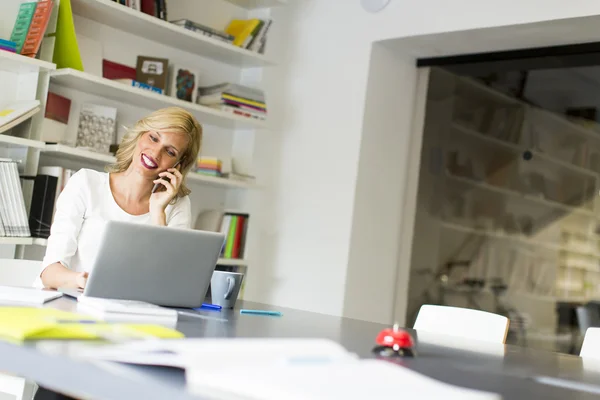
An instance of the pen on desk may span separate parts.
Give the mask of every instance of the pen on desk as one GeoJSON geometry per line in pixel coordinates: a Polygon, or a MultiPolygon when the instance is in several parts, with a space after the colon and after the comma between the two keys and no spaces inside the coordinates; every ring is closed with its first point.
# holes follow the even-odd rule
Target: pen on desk
{"type": "Polygon", "coordinates": [[[60,319],[56,320],[52,320],[52,322],[63,324],[90,324],[105,323],[105,321],[91,320],[84,320],[86,319],[80,320],[63,319],[60,319]]]}
{"type": "Polygon", "coordinates": [[[284,315],[282,313],[278,311],[260,310],[245,309],[241,309],[239,314],[250,314],[263,315],[276,316],[280,316],[284,315]]]}
{"type": "Polygon", "coordinates": [[[223,308],[219,305],[205,303],[203,303],[201,307],[193,309],[196,310],[206,310],[204,309],[217,310],[219,311],[223,308]]]}

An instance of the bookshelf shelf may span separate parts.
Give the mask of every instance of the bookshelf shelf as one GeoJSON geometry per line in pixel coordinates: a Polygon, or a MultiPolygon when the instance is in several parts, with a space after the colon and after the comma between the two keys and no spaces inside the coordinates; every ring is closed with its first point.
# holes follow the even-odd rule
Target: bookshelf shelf
{"type": "Polygon", "coordinates": [[[561,160],[556,159],[542,152],[529,149],[523,146],[505,141],[492,137],[462,126],[458,123],[454,123],[453,126],[456,130],[468,136],[473,137],[483,142],[489,143],[495,146],[501,147],[512,150],[516,153],[521,153],[527,149],[533,156],[550,162],[570,170],[593,177],[596,177],[596,173],[583,167],[578,166],[561,160]]]}
{"type": "Polygon", "coordinates": [[[590,210],[567,205],[561,203],[556,201],[548,200],[533,196],[526,195],[510,189],[500,187],[487,183],[450,174],[447,174],[446,177],[456,182],[479,188],[507,196],[524,199],[549,207],[562,210],[571,213],[579,215],[583,217],[591,218],[595,218],[595,214],[590,210]]]}
{"type": "Polygon", "coordinates": [[[40,238],[26,237],[0,237],[0,245],[36,245],[45,246],[47,243],[47,239],[40,238]]]}
{"type": "Polygon", "coordinates": [[[56,66],[55,64],[29,57],[24,56],[6,51],[0,51],[0,71],[16,73],[25,73],[56,70],[56,66]]]}
{"type": "Polygon", "coordinates": [[[225,128],[266,128],[266,122],[225,113],[208,107],[180,100],[166,95],[162,95],[142,89],[132,87],[124,84],[83,72],[71,69],[61,69],[51,73],[51,82],[62,86],[107,98],[154,110],[160,108],[170,106],[178,106],[186,109],[195,115],[203,124],[219,126],[225,128]]]}
{"type": "Polygon", "coordinates": [[[198,173],[190,172],[187,177],[188,182],[195,182],[212,186],[245,189],[252,189],[258,187],[253,183],[223,178],[203,175],[198,173]]]}
{"type": "MultiPolygon", "coordinates": [[[[123,31],[175,48],[232,65],[242,67],[255,67],[275,65],[270,59],[261,54],[244,49],[189,31],[170,23],[108,0],[71,0],[73,13],[80,16],[123,31]]],[[[247,0],[240,3],[248,3],[247,0]]]]}
{"type": "Polygon", "coordinates": [[[229,266],[248,266],[248,261],[244,259],[235,259],[219,258],[217,262],[218,265],[229,266]]]}
{"type": "Polygon", "coordinates": [[[42,149],[46,146],[44,142],[28,139],[13,136],[2,134],[0,134],[0,146],[5,147],[28,147],[33,148],[42,149]]]}
{"type": "MultiPolygon", "coordinates": [[[[89,161],[97,163],[114,163],[115,157],[110,155],[102,154],[91,151],[75,148],[60,144],[53,144],[51,145],[46,145],[43,151],[45,153],[58,155],[62,158],[78,161],[89,161]]],[[[201,184],[218,187],[246,189],[252,189],[258,187],[253,183],[217,177],[208,176],[190,172],[187,177],[188,182],[201,184]]]]}
{"type": "Polygon", "coordinates": [[[249,10],[263,8],[272,7],[283,6],[287,4],[287,0],[224,0],[226,1],[249,10]]]}
{"type": "Polygon", "coordinates": [[[77,161],[88,161],[100,163],[111,163],[115,161],[115,157],[110,155],[97,153],[95,152],[72,147],[60,144],[46,145],[43,153],[54,154],[61,156],[60,157],[77,161]]]}

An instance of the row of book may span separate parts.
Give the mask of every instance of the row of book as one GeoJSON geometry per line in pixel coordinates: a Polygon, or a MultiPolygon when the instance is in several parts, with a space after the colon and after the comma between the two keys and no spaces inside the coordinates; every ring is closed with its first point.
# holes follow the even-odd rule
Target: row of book
{"type": "Polygon", "coordinates": [[[245,247],[247,230],[248,226],[249,214],[237,213],[228,212],[224,214],[221,226],[221,232],[226,234],[226,238],[225,243],[222,249],[221,257],[228,259],[243,259],[245,247]]]}
{"type": "Polygon", "coordinates": [[[180,20],[169,21],[173,24],[196,33],[198,33],[205,36],[210,37],[223,42],[232,44],[236,38],[234,36],[227,33],[207,26],[193,21],[188,19],[178,19],[180,20]]]}
{"type": "MultiPolygon", "coordinates": [[[[170,21],[169,22],[188,30],[252,51],[264,54],[266,43],[267,34],[272,23],[271,19],[261,19],[254,18],[250,19],[232,19],[224,31],[212,28],[189,19],[181,19],[170,21]]],[[[166,0],[112,0],[112,1],[163,20],[167,21],[167,7],[166,0]]]]}
{"type": "Polygon", "coordinates": [[[215,29],[188,19],[179,19],[170,22],[185,29],[243,48],[260,54],[264,54],[267,38],[267,34],[272,24],[272,19],[263,20],[254,18],[246,20],[236,19],[232,19],[224,31],[215,29]]]}
{"type": "Polygon", "coordinates": [[[221,258],[232,259],[243,259],[245,256],[246,239],[250,215],[247,213],[211,209],[203,211],[198,215],[193,229],[208,231],[225,233],[226,239],[222,249],[221,258]]]}
{"type": "Polygon", "coordinates": [[[226,112],[250,118],[261,120],[265,120],[267,116],[267,111],[264,92],[261,90],[232,83],[222,83],[217,85],[202,87],[198,88],[198,103],[204,105],[226,112]]]}
{"type": "Polygon", "coordinates": [[[11,237],[31,237],[28,220],[17,163],[9,159],[0,159],[0,236],[11,237]]]}
{"type": "Polygon", "coordinates": [[[167,9],[166,0],[111,0],[114,2],[133,9],[158,18],[163,20],[167,20],[167,9]]]}
{"type": "Polygon", "coordinates": [[[233,44],[239,47],[263,54],[265,50],[268,32],[272,24],[272,19],[263,20],[254,18],[246,20],[234,19],[230,22],[225,31],[228,34],[234,37],[233,44]]]}
{"type": "Polygon", "coordinates": [[[35,58],[40,48],[41,42],[44,37],[54,5],[54,0],[39,0],[37,1],[27,2],[21,3],[18,11],[16,20],[12,30],[10,40],[0,43],[0,49],[17,53],[26,56],[35,58]]]}

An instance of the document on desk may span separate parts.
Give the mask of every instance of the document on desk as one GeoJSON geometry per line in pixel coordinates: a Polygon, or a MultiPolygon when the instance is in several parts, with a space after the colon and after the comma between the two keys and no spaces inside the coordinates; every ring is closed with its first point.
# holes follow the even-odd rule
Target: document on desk
{"type": "Polygon", "coordinates": [[[207,368],[213,370],[227,369],[231,365],[250,367],[260,365],[270,365],[287,362],[289,360],[313,362],[317,360],[321,362],[344,358],[355,358],[357,357],[335,342],[323,339],[261,339],[247,338],[205,339],[195,338],[193,339],[176,339],[165,341],[134,341],[126,343],[102,346],[86,347],[82,346],[76,353],[76,357],[104,361],[111,361],[132,364],[164,366],[184,368],[207,368]]]}
{"type": "Polygon", "coordinates": [[[396,398],[411,399],[478,400],[501,400],[501,395],[458,387],[438,381],[401,366],[382,360],[371,360],[347,359],[330,362],[309,362],[253,368],[230,366],[230,368],[213,371],[209,369],[188,367],[186,374],[188,389],[194,394],[213,398],[255,400],[308,400],[335,399],[354,400],[396,398]]]}
{"type": "Polygon", "coordinates": [[[437,398],[447,400],[500,400],[500,395],[461,388],[443,383],[387,361],[361,359],[334,341],[323,339],[206,339],[190,347],[181,347],[186,341],[180,340],[174,349],[179,348],[186,365],[186,380],[190,391],[198,395],[230,399],[258,399],[263,400],[288,399],[292,400],[323,399],[370,399],[407,397],[412,396],[421,399],[437,398]]]}
{"type": "Polygon", "coordinates": [[[55,291],[45,290],[33,288],[6,286],[0,286],[0,306],[5,305],[41,305],[49,301],[53,300],[62,296],[62,293],[55,291]]]}

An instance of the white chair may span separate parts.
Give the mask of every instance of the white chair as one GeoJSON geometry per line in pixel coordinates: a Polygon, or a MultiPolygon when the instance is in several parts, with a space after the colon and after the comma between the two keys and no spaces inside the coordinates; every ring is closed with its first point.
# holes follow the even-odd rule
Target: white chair
{"type": "MultiPolygon", "coordinates": [[[[0,285],[11,286],[18,286],[31,287],[40,273],[41,262],[28,260],[14,259],[0,259],[0,285]]],[[[17,400],[28,400],[33,398],[36,388],[35,384],[23,378],[4,374],[0,374],[0,391],[10,395],[17,400]]]]}
{"type": "Polygon", "coordinates": [[[0,285],[13,286],[22,286],[31,287],[40,273],[41,261],[14,259],[0,259],[0,285]]]}
{"type": "Polygon", "coordinates": [[[600,360],[600,328],[589,327],[585,332],[583,343],[580,352],[580,356],[583,358],[592,358],[600,360]]]}
{"type": "Polygon", "coordinates": [[[509,325],[509,319],[503,316],[487,312],[471,309],[445,306],[431,305],[423,305],[420,309],[416,320],[414,326],[419,336],[419,332],[424,332],[455,337],[463,339],[471,339],[499,344],[504,344],[507,336],[509,325]]]}

